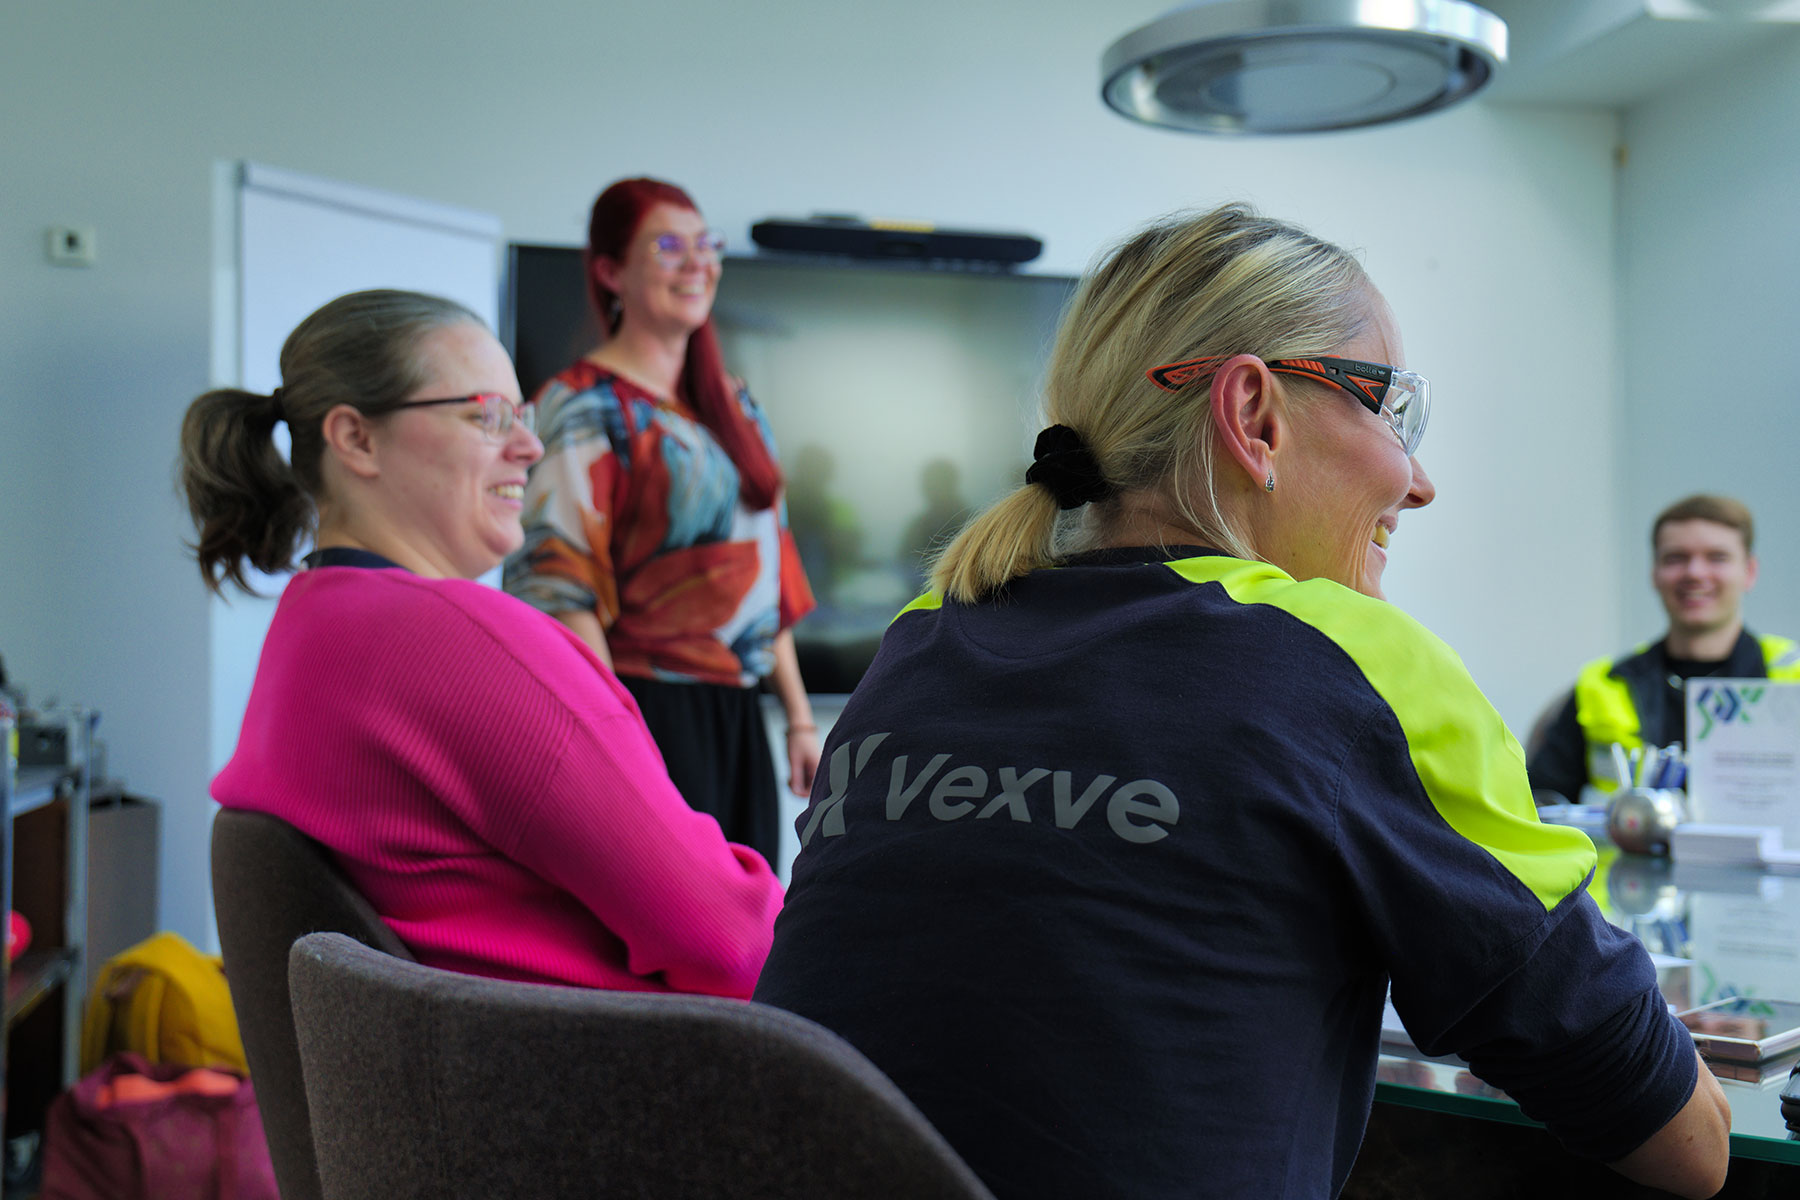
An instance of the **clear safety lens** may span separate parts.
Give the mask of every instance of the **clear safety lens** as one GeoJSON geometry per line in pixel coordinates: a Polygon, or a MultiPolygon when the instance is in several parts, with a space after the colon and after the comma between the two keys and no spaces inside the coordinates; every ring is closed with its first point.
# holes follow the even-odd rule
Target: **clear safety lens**
{"type": "Polygon", "coordinates": [[[1383,414],[1399,438],[1408,457],[1415,453],[1424,433],[1429,413],[1429,383],[1422,375],[1409,371],[1395,370],[1382,403],[1383,414]]]}

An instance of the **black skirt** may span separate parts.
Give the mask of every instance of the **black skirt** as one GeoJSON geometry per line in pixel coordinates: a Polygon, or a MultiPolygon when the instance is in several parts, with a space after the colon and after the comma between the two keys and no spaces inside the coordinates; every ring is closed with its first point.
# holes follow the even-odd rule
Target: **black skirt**
{"type": "Polygon", "coordinates": [[[727,840],[751,846],[773,865],[779,846],[780,801],[776,774],[758,689],[699,683],[676,683],[621,676],[621,680],[634,696],[677,789],[693,808],[716,818],[727,840]]]}

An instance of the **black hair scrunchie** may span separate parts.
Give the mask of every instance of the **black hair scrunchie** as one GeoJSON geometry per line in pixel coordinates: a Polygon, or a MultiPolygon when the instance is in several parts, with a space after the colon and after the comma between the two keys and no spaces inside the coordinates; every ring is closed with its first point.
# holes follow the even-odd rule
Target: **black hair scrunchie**
{"type": "Polygon", "coordinates": [[[284,389],[278,385],[268,396],[274,422],[287,422],[288,419],[284,402],[284,389]]]}
{"type": "Polygon", "coordinates": [[[1047,488],[1062,510],[1073,509],[1111,495],[1115,489],[1104,478],[1097,460],[1081,435],[1072,428],[1059,424],[1048,427],[1038,434],[1034,448],[1034,462],[1025,475],[1027,484],[1039,484],[1047,488]]]}

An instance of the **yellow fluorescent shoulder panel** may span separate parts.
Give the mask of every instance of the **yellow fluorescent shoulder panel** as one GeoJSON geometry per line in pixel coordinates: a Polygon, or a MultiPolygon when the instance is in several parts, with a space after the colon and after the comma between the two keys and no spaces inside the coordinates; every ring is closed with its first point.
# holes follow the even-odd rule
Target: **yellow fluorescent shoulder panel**
{"type": "Polygon", "coordinates": [[[1218,582],[1238,603],[1271,605],[1318,630],[1346,652],[1397,719],[1408,744],[1414,768],[1435,809],[1457,834],[1483,847],[1550,909],[1582,884],[1596,861],[1593,845],[1581,830],[1540,823],[1532,800],[1521,747],[1469,675],[1459,657],[1446,644],[1398,608],[1323,579],[1297,583],[1273,565],[1210,556],[1169,563],[1179,575],[1197,583],[1218,582]]]}

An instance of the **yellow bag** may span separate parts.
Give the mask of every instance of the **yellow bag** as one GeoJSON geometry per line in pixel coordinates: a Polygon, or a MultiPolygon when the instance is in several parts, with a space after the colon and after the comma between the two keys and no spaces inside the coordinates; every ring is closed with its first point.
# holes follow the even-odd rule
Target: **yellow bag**
{"type": "Polygon", "coordinates": [[[96,973],[83,1022],[80,1072],[86,1075],[114,1052],[131,1050],[153,1063],[170,1063],[194,1067],[222,1067],[248,1075],[239,1029],[220,958],[204,955],[177,934],[163,931],[107,960],[96,973]]]}

